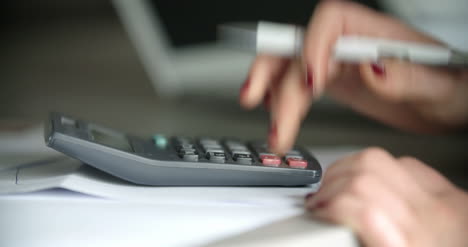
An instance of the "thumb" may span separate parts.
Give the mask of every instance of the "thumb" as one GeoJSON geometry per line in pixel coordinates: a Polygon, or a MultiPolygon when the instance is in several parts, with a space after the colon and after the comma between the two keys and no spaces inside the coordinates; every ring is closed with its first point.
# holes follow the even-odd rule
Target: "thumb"
{"type": "Polygon", "coordinates": [[[382,98],[395,103],[411,102],[416,103],[434,103],[434,104],[446,102],[454,95],[455,85],[458,80],[457,75],[454,71],[446,68],[440,68],[410,63],[402,60],[385,60],[377,62],[361,64],[360,68],[360,72],[364,82],[369,89],[382,98]]]}

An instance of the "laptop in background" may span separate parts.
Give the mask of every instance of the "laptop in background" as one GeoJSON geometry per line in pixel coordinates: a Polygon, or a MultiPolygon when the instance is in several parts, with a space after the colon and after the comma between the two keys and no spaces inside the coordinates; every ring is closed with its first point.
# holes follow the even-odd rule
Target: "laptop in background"
{"type": "MultiPolygon", "coordinates": [[[[168,97],[177,97],[185,95],[208,96],[227,99],[237,97],[240,86],[246,79],[250,65],[255,55],[227,49],[216,41],[216,29],[218,25],[226,22],[247,21],[255,22],[261,20],[306,25],[318,1],[304,0],[285,1],[281,0],[247,0],[225,1],[209,0],[199,1],[143,0],[113,0],[114,5],[137,51],[158,95],[168,97]]],[[[369,5],[375,7],[374,1],[365,1],[369,5]]]]}

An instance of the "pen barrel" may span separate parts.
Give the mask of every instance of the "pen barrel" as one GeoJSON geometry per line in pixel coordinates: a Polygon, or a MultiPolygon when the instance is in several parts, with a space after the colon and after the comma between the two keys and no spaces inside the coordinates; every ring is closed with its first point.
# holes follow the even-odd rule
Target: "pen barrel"
{"type": "Polygon", "coordinates": [[[411,42],[388,40],[384,39],[355,36],[343,36],[338,39],[334,48],[334,58],[343,61],[352,61],[356,62],[361,61],[376,61],[382,59],[388,58],[406,60],[414,63],[432,65],[449,65],[452,53],[450,49],[442,46],[411,42]]]}
{"type": "Polygon", "coordinates": [[[281,24],[266,22],[261,22],[258,23],[256,39],[256,49],[257,53],[264,54],[268,54],[280,56],[284,56],[288,57],[295,56],[301,53],[303,40],[303,30],[299,27],[295,25],[281,24]]]}
{"type": "MultiPolygon", "coordinates": [[[[359,36],[342,36],[337,39],[333,52],[333,56],[336,60],[348,62],[362,62],[375,61],[388,58],[405,60],[414,63],[432,65],[453,65],[452,52],[449,48],[439,45],[411,42],[359,36]]],[[[304,32],[302,28],[295,25],[273,23],[262,21],[258,23],[256,38],[256,49],[257,53],[289,57],[301,55],[304,39],[304,32]]]]}

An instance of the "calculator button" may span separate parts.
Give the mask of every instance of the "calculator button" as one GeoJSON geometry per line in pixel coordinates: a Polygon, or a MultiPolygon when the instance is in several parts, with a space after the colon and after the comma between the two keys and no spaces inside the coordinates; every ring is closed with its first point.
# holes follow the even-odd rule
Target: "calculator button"
{"type": "Polygon", "coordinates": [[[251,156],[251,152],[249,151],[238,150],[235,150],[231,151],[231,152],[233,156],[238,155],[247,155],[251,156]]]}
{"type": "Polygon", "coordinates": [[[248,154],[238,153],[233,155],[233,160],[237,162],[237,163],[246,164],[252,164],[253,159],[252,158],[251,154],[248,154]]]}
{"type": "Polygon", "coordinates": [[[263,165],[268,166],[273,166],[277,167],[277,166],[281,165],[282,161],[280,157],[275,155],[261,155],[260,158],[262,162],[263,165]]]}
{"type": "Polygon", "coordinates": [[[223,152],[209,152],[206,154],[206,158],[211,161],[214,162],[220,163],[224,163],[226,159],[225,153],[223,152]]]}
{"type": "Polygon", "coordinates": [[[197,154],[185,154],[181,157],[186,161],[190,161],[195,162],[193,161],[198,161],[199,157],[197,154]]]}
{"type": "Polygon", "coordinates": [[[167,147],[168,143],[168,141],[166,137],[165,136],[156,134],[156,135],[153,136],[153,142],[157,148],[164,149],[167,147]]]}
{"type": "Polygon", "coordinates": [[[76,127],[77,125],[76,120],[66,117],[62,116],[61,118],[61,122],[63,126],[64,125],[72,127],[76,127]]]}
{"type": "Polygon", "coordinates": [[[181,151],[179,150],[188,149],[194,149],[194,146],[191,144],[183,144],[181,145],[176,145],[176,150],[181,151]]]}
{"type": "Polygon", "coordinates": [[[299,168],[303,169],[307,167],[307,161],[303,159],[299,158],[287,158],[286,160],[289,166],[293,168],[299,168]]]}

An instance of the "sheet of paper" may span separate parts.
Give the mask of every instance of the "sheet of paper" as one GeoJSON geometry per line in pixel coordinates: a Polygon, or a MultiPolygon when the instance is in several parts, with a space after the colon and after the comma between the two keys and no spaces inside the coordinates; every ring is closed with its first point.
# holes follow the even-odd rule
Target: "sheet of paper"
{"type": "Polygon", "coordinates": [[[272,222],[302,213],[303,208],[299,207],[282,208],[265,206],[261,207],[247,207],[235,205],[182,205],[152,204],[136,202],[107,200],[97,198],[92,200],[88,198],[70,196],[59,190],[46,194],[42,192],[20,195],[0,196],[0,242],[0,246],[18,247],[23,246],[48,247],[109,246],[119,247],[130,246],[137,246],[141,247],[152,246],[177,247],[182,246],[199,246],[261,227],[272,222]]]}
{"type": "Polygon", "coordinates": [[[351,231],[347,228],[315,221],[308,213],[300,213],[300,214],[273,222],[244,233],[215,241],[202,246],[205,247],[258,247],[263,246],[274,247],[293,246],[297,247],[326,246],[355,247],[360,246],[357,240],[351,231]]]}

